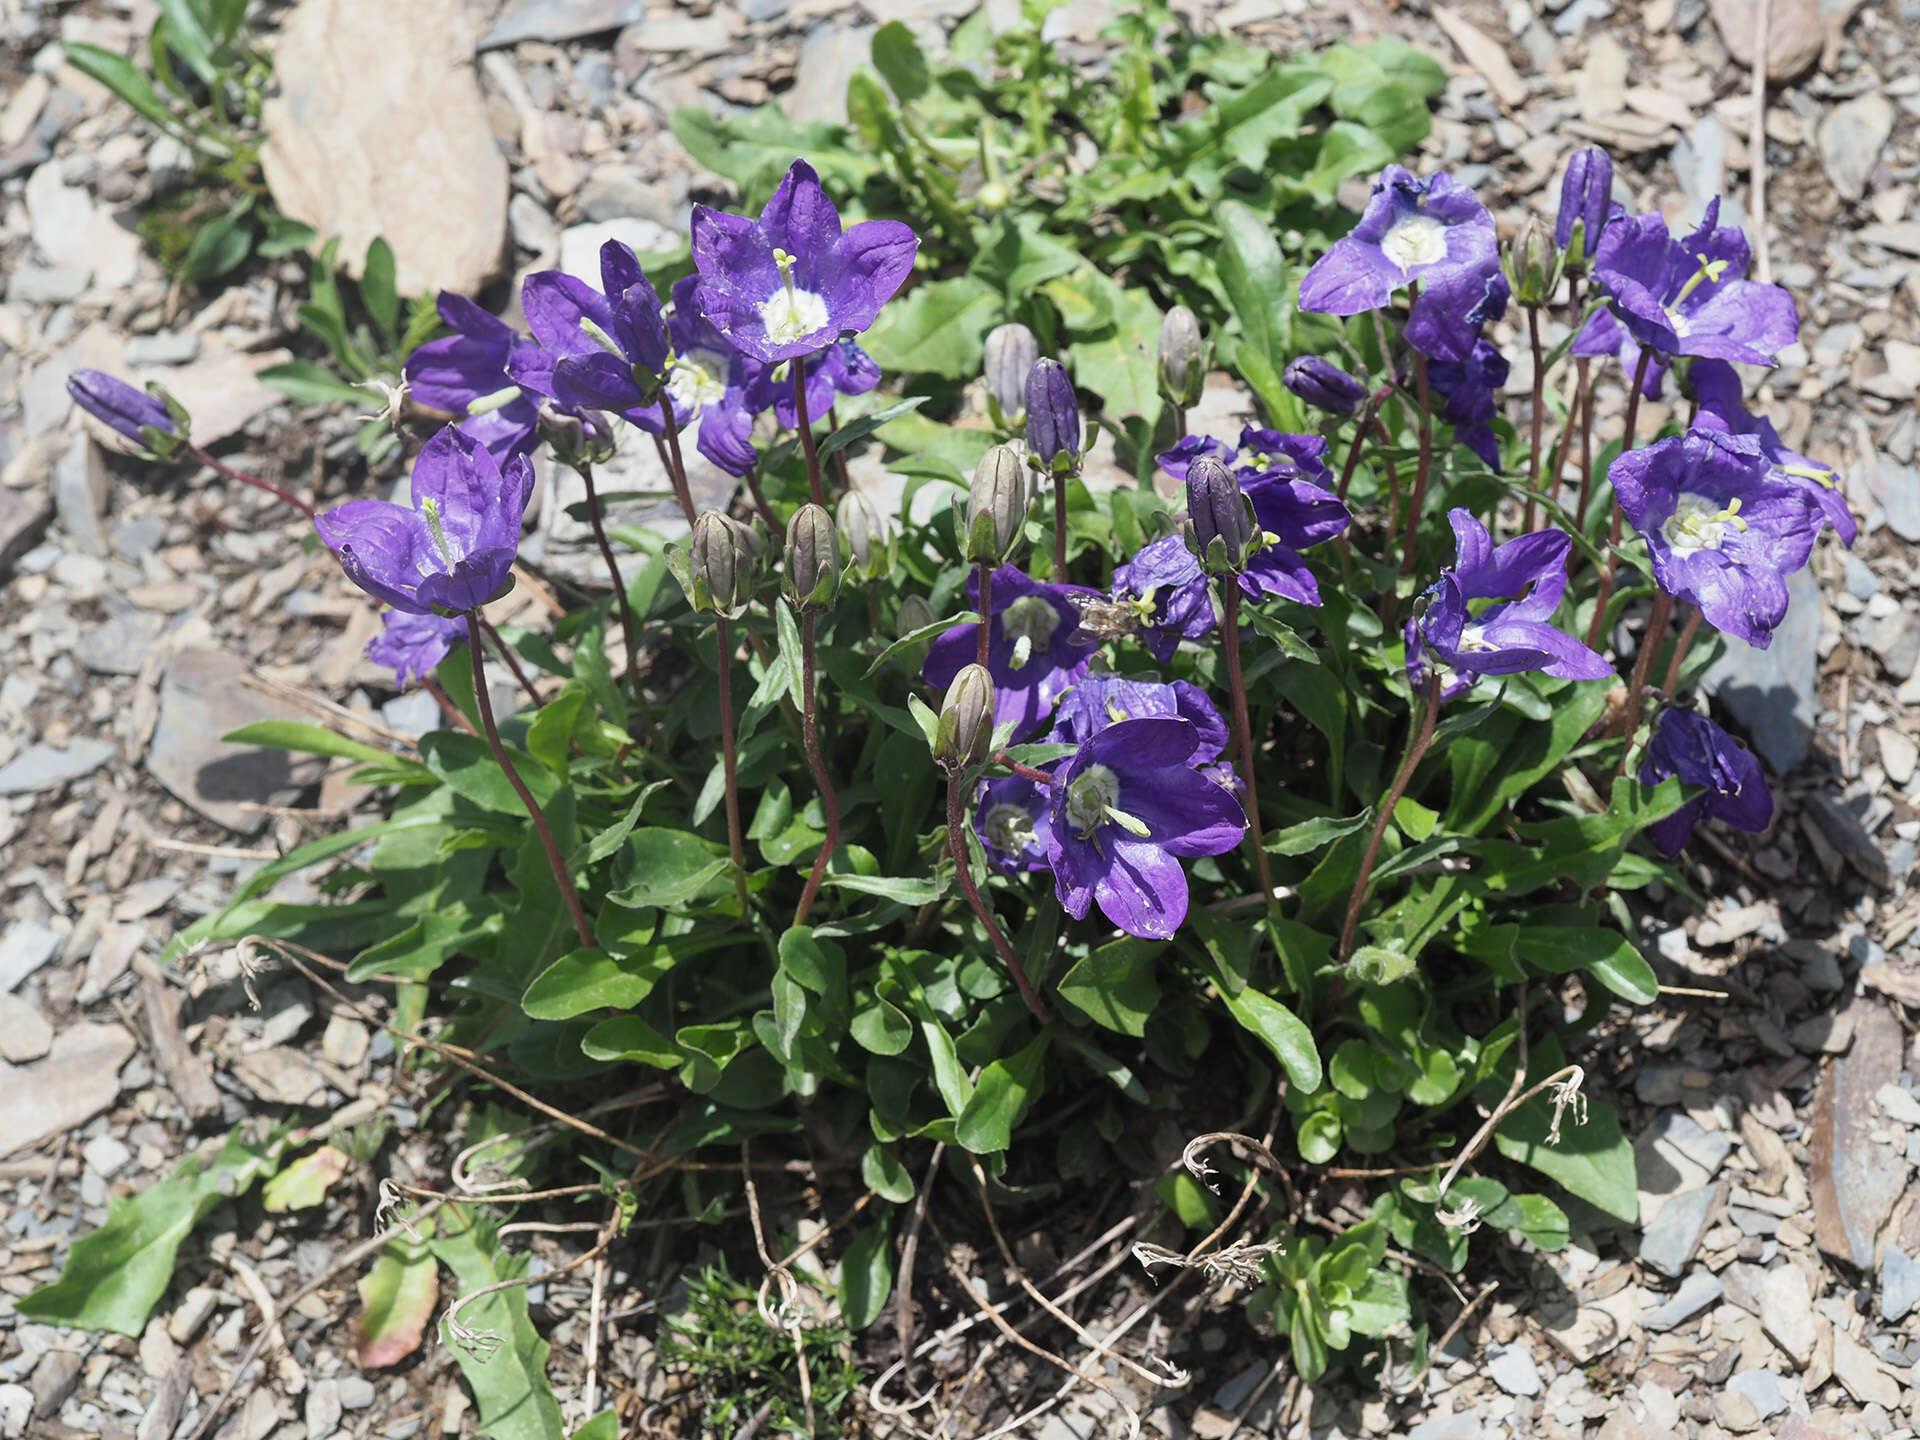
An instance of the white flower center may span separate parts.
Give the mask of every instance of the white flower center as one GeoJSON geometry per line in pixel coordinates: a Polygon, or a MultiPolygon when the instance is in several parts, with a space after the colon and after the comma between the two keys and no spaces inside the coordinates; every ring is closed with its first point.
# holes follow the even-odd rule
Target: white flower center
{"type": "Polygon", "coordinates": [[[793,344],[827,327],[830,321],[826,303],[820,295],[806,290],[782,287],[758,306],[768,341],[776,345],[793,344]]]}
{"type": "Polygon", "coordinates": [[[666,387],[678,406],[697,412],[705,406],[719,402],[725,395],[726,359],[712,351],[697,350],[673,358],[666,387]]]}
{"type": "Polygon", "coordinates": [[[1051,604],[1039,596],[1029,595],[1014,601],[1002,615],[1003,632],[1015,642],[1011,667],[1017,671],[1028,663],[1034,650],[1046,648],[1061,622],[1059,614],[1051,604]]]}
{"type": "Polygon", "coordinates": [[[1082,836],[1090,834],[1109,818],[1108,812],[1118,800],[1120,786],[1117,774],[1105,765],[1093,764],[1084,768],[1069,784],[1065,807],[1067,816],[1082,836]]]}
{"type": "Polygon", "coordinates": [[[1035,833],[1033,817],[1024,807],[1003,802],[992,807],[985,816],[984,825],[989,845],[995,850],[1012,855],[1022,855],[1034,845],[1035,833]]]}
{"type": "Polygon", "coordinates": [[[1463,653],[1484,653],[1494,651],[1497,647],[1486,639],[1483,625],[1475,624],[1464,627],[1456,649],[1463,653]]]}
{"type": "Polygon", "coordinates": [[[1410,271],[1417,266],[1428,266],[1443,260],[1446,255],[1446,225],[1426,215],[1415,214],[1397,222],[1382,239],[1380,247],[1384,254],[1404,271],[1410,271]]]}
{"type": "Polygon", "coordinates": [[[1675,555],[1683,558],[1704,550],[1722,549],[1728,529],[1746,530],[1746,522],[1739,517],[1741,502],[1736,498],[1722,508],[1709,498],[1690,492],[1681,492],[1677,498],[1674,514],[1662,526],[1663,533],[1675,555]]]}

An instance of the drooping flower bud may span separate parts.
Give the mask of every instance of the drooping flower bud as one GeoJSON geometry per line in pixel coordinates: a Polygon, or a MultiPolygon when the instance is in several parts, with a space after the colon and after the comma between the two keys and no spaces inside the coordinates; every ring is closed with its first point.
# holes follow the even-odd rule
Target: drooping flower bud
{"type": "Polygon", "coordinates": [[[841,498],[836,508],[837,524],[846,554],[856,572],[864,579],[870,581],[884,577],[890,568],[891,524],[866,494],[850,489],[841,498]]]}
{"type": "Polygon", "coordinates": [[[754,598],[761,548],[759,538],[751,527],[713,510],[698,515],[685,552],[669,551],[669,563],[695,611],[734,619],[740,616],[754,598]]]}
{"type": "Polygon", "coordinates": [[[841,580],[836,530],[831,518],[823,507],[809,502],[799,508],[788,523],[785,542],[783,587],[788,599],[801,610],[820,610],[831,608],[838,596],[841,580]]]}
{"type": "Polygon", "coordinates": [[[961,668],[948,688],[938,720],[932,754],[936,762],[950,771],[958,771],[983,762],[991,750],[995,716],[995,686],[987,669],[977,664],[970,664],[961,668]]]}
{"type": "Polygon", "coordinates": [[[1203,389],[1207,364],[1207,349],[1196,314],[1185,305],[1175,305],[1164,317],[1159,338],[1158,375],[1161,391],[1170,404],[1184,408],[1196,404],[1203,389]]]}
{"type": "Polygon", "coordinates": [[[1353,415],[1367,395],[1367,387],[1363,382],[1326,360],[1316,356],[1302,356],[1290,363],[1283,373],[1282,384],[1307,405],[1339,415],[1353,415]]]}
{"type": "Polygon", "coordinates": [[[1555,244],[1564,254],[1567,272],[1579,275],[1589,269],[1610,216],[1614,166],[1608,151],[1597,145],[1580,150],[1571,158],[1563,182],[1554,235],[1555,244]]]}
{"type": "Polygon", "coordinates": [[[1071,379],[1062,365],[1050,357],[1035,362],[1026,379],[1026,436],[1030,464],[1047,474],[1079,472],[1082,437],[1079,409],[1071,379]]]}
{"type": "Polygon", "coordinates": [[[184,445],[188,427],[188,415],[178,402],[157,386],[146,392],[101,371],[81,370],[69,376],[66,387],[71,398],[88,414],[120,435],[139,444],[146,453],[158,459],[169,459],[184,445]]]}
{"type": "Polygon", "coordinates": [[[1008,322],[990,331],[985,340],[983,368],[990,414],[996,425],[1008,430],[1020,426],[1025,419],[1027,378],[1038,357],[1038,344],[1030,328],[1018,322],[1008,322]]]}
{"type": "Polygon", "coordinates": [[[1257,534],[1249,504],[1233,471],[1212,455],[1201,455],[1190,462],[1186,482],[1188,515],[1192,530],[1192,545],[1204,568],[1211,574],[1237,573],[1243,569],[1257,534]]]}
{"type": "Polygon", "coordinates": [[[1548,303],[1556,290],[1563,270],[1564,252],[1550,240],[1537,222],[1530,217],[1522,230],[1507,246],[1502,256],[1502,267],[1514,300],[1523,305],[1536,307],[1548,303]]]}
{"type": "Polygon", "coordinates": [[[976,465],[970,490],[964,550],[967,561],[997,566],[1008,557],[1020,537],[1030,499],[1028,480],[1018,455],[1011,446],[1003,445],[990,448],[976,465]]]}

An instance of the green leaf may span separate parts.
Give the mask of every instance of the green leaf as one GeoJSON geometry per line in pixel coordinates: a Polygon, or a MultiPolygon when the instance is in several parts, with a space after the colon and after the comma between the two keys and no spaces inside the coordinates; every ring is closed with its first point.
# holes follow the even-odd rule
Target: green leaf
{"type": "MultiPolygon", "coordinates": [[[[455,1341],[443,1317],[438,1338],[453,1354],[475,1399],[479,1417],[478,1434],[488,1440],[564,1440],[565,1427],[546,1372],[548,1348],[529,1319],[526,1287],[516,1286],[485,1295],[460,1311],[462,1329],[497,1340],[493,1349],[471,1349],[455,1341]]],[[[458,1204],[444,1207],[439,1234],[430,1242],[432,1252],[453,1274],[462,1297],[524,1274],[528,1260],[500,1248],[491,1221],[458,1204]]]]}
{"type": "MultiPolygon", "coordinates": [[[[1500,1153],[1547,1176],[1574,1195],[1629,1224],[1638,1222],[1637,1166],[1633,1148],[1622,1133],[1615,1108],[1603,1100],[1588,1098],[1584,1125],[1572,1109],[1563,1112],[1558,1143],[1547,1143],[1552,1127],[1551,1091],[1529,1100],[1504,1120],[1493,1138],[1500,1153]]],[[[1556,1038],[1550,1034],[1532,1049],[1528,1078],[1537,1081],[1563,1068],[1565,1061],[1556,1038]]],[[[1478,1089],[1478,1098],[1488,1106],[1498,1103],[1512,1079],[1512,1053],[1478,1089]]]]}
{"type": "Polygon", "coordinates": [[[955,1137],[960,1145],[976,1154],[993,1154],[1006,1150],[1011,1144],[1012,1132],[1030,1101],[1051,1037],[1044,1031],[1014,1056],[989,1064],[981,1073],[975,1089],[957,1118],[955,1137]]]}
{"type": "Polygon", "coordinates": [[[384,344],[391,348],[394,342],[399,319],[399,300],[396,289],[396,269],[394,253],[384,238],[375,236],[367,250],[360,285],[361,298],[379,331],[384,344]]]}
{"type": "Polygon", "coordinates": [[[1159,393],[1156,348],[1160,314],[1150,295],[1140,289],[1121,291],[1115,303],[1115,323],[1098,336],[1077,341],[1068,348],[1075,381],[1103,397],[1103,414],[1116,420],[1129,415],[1140,415],[1150,427],[1158,418],[1164,403],[1159,393]]]}
{"type": "Polygon", "coordinates": [[[872,62],[902,106],[922,97],[929,89],[930,75],[927,61],[906,25],[897,20],[881,26],[875,33],[871,47],[872,62]]]}
{"type": "Polygon", "coordinates": [[[677,1068],[685,1057],[676,1045],[638,1015],[629,1014],[612,1017],[595,1025],[581,1040],[581,1052],[591,1059],[640,1063],[656,1068],[669,1070],[677,1068]]]}
{"type": "Polygon", "coordinates": [[[877,991],[871,1003],[855,1011],[850,1024],[851,1035],[860,1046],[872,1053],[889,1056],[901,1054],[911,1042],[912,1024],[905,1012],[877,991]]]}
{"type": "Polygon", "coordinates": [[[1404,1273],[1376,1266],[1369,1270],[1361,1286],[1354,1292],[1346,1308],[1349,1327],[1356,1334],[1372,1337],[1384,1335],[1410,1320],[1411,1312],[1407,1278],[1404,1273]]]}
{"type": "Polygon", "coordinates": [[[980,279],[965,275],[919,285],[887,306],[861,343],[884,370],[908,373],[930,373],[951,379],[971,378],[982,359],[984,334],[1001,318],[1003,302],[999,292],[980,279]]]}
{"type": "Polygon", "coordinates": [[[847,148],[845,127],[824,123],[803,124],[789,119],[776,103],[744,114],[718,119],[702,107],[690,106],[675,110],[670,123],[674,135],[699,164],[734,181],[746,193],[764,200],[798,154],[808,157],[830,189],[856,189],[881,166],[879,157],[857,154],[847,148]]]}
{"type": "Polygon", "coordinates": [[[571,1440],[620,1440],[620,1417],[616,1410],[608,1409],[584,1423],[573,1433],[571,1440]]]}
{"type": "Polygon", "coordinates": [[[193,0],[155,0],[161,15],[160,29],[169,47],[205,86],[211,87],[220,83],[213,56],[213,41],[193,0]]]}
{"type": "Polygon", "coordinates": [[[267,1181],[262,1194],[263,1208],[271,1214],[311,1208],[321,1203],[329,1189],[348,1172],[351,1162],[345,1153],[331,1145],[324,1145],[282,1169],[267,1181]]]}
{"type": "Polygon", "coordinates": [[[1338,1153],[1342,1131],[1340,1116],[1334,1109],[1314,1111],[1302,1121],[1298,1129],[1296,1141],[1299,1154],[1310,1164],[1325,1165],[1338,1153]]]}
{"type": "Polygon", "coordinates": [[[928,402],[928,396],[911,396],[844,423],[819,443],[817,450],[818,459],[824,461],[834,454],[874,434],[893,421],[912,413],[928,402]]]}
{"type": "Polygon", "coordinates": [[[1239,1024],[1269,1049],[1285,1068],[1292,1084],[1301,1093],[1310,1094],[1320,1087],[1323,1077],[1322,1065],[1310,1029],[1285,1005],[1251,986],[1231,995],[1216,970],[1216,988],[1239,1024]]]}
{"type": "Polygon", "coordinates": [[[533,978],[521,999],[521,1008],[530,1018],[561,1021],[601,1008],[627,1009],[641,1002],[678,959],[668,945],[650,946],[638,957],[623,960],[598,949],[581,949],[562,956],[533,978]]]}
{"type": "Polygon", "coordinates": [[[1058,985],[1060,997],[1105,1028],[1136,1037],[1144,1036],[1147,1022],[1159,1000],[1161,992],[1155,972],[1157,958],[1166,950],[1163,943],[1126,937],[1098,947],[1071,968],[1058,985]]]}
{"type": "MultiPolygon", "coordinates": [[[[1292,323],[1285,261],[1274,236],[1271,219],[1234,200],[1221,203],[1217,212],[1222,234],[1218,270],[1240,332],[1242,349],[1250,349],[1267,362],[1267,372],[1276,378],[1287,362],[1292,323]]],[[[1277,419],[1276,401],[1263,393],[1261,398],[1277,419]]]]}
{"type": "Polygon", "coordinates": [[[160,95],[146,75],[122,56],[93,45],[75,42],[63,45],[64,57],[84,74],[106,86],[143,116],[177,139],[193,138],[198,148],[207,149],[206,142],[182,126],[171,107],[160,95]]]}
{"type": "Polygon", "coordinates": [[[1155,1187],[1156,1193],[1186,1229],[1208,1234],[1219,1222],[1218,1208],[1213,1196],[1185,1169],[1177,1169],[1159,1179],[1155,1187]]]}
{"type": "Polygon", "coordinates": [[[1318,157],[1313,169],[1303,179],[1302,184],[1321,204],[1331,203],[1341,183],[1353,175],[1375,172],[1396,158],[1396,153],[1371,129],[1342,119],[1328,126],[1321,138],[1318,157]]]}
{"type": "MultiPolygon", "coordinates": [[[[864,673],[866,677],[871,677],[896,653],[905,649],[924,644],[958,625],[977,625],[980,619],[978,612],[967,610],[916,628],[902,635],[883,650],[874,660],[864,673]]],[[[910,697],[909,704],[919,697],[910,697]]]]}
{"type": "Polygon", "coordinates": [[[628,839],[620,866],[625,885],[607,897],[626,908],[672,908],[692,899],[726,872],[732,861],[716,845],[692,833],[662,828],[649,828],[637,831],[628,839]]]}
{"type": "Polygon", "coordinates": [[[529,728],[526,743],[528,751],[539,761],[560,776],[566,776],[575,727],[588,698],[584,687],[571,684],[565,687],[542,707],[529,728]]]}
{"type": "Polygon", "coordinates": [[[419,1349],[436,1310],[439,1296],[438,1266],[426,1241],[434,1232],[438,1215],[427,1215],[414,1223],[422,1239],[415,1241],[402,1233],[388,1242],[370,1273],[357,1283],[362,1310],[357,1325],[355,1357],[362,1369],[372,1370],[397,1364],[419,1349]]]}
{"type": "Polygon", "coordinates": [[[862,1181],[887,1200],[895,1204],[905,1204],[913,1200],[916,1192],[911,1177],[902,1163],[890,1148],[877,1142],[869,1146],[862,1159],[862,1181]]]}
{"type": "Polygon", "coordinates": [[[264,368],[257,375],[261,382],[303,405],[343,404],[365,406],[372,404],[370,393],[344,381],[327,368],[312,361],[293,361],[264,368]]]}
{"type": "Polygon", "coordinates": [[[1305,116],[1332,92],[1332,81],[1317,69],[1301,66],[1283,66],[1273,69],[1248,88],[1217,103],[1193,119],[1170,127],[1176,166],[1204,197],[1218,195],[1226,172],[1237,165],[1257,173],[1262,171],[1273,143],[1297,134],[1305,116]]]}
{"type": "Polygon", "coordinates": [[[245,260],[252,247],[253,229],[243,212],[230,212],[210,220],[202,226],[189,246],[181,266],[182,274],[191,283],[201,284],[228,274],[245,260]]]}
{"type": "Polygon", "coordinates": [[[386,765],[399,758],[393,752],[352,740],[324,727],[292,721],[262,721],[236,729],[220,736],[222,743],[259,746],[376,763],[386,765]]]}
{"type": "Polygon", "coordinates": [[[839,1297],[843,1317],[851,1330],[863,1330],[881,1315],[893,1284],[893,1263],[890,1227],[884,1220],[863,1228],[850,1244],[842,1258],[839,1297]]]}
{"type": "Polygon", "coordinates": [[[1617,931],[1604,927],[1502,924],[1484,928],[1466,937],[1460,947],[1467,953],[1488,962],[1498,976],[1517,979],[1525,973],[1519,968],[1522,960],[1547,973],[1558,974],[1579,970],[1588,972],[1616,994],[1636,1004],[1651,1004],[1657,998],[1658,982],[1652,968],[1634,945],[1617,931]]]}
{"type": "Polygon", "coordinates": [[[107,1222],[73,1244],[60,1279],[17,1300],[16,1313],[30,1320],[88,1330],[110,1330],[132,1337],[140,1336],[152,1311],[170,1283],[179,1246],[201,1219],[222,1202],[243,1193],[277,1166],[284,1129],[260,1147],[248,1144],[237,1127],[210,1160],[203,1155],[189,1156],[165,1179],[129,1201],[110,1196],[107,1222]]]}
{"type": "Polygon", "coordinates": [[[604,646],[606,611],[600,607],[575,635],[573,658],[575,676],[585,685],[603,714],[619,729],[625,730],[629,719],[625,693],[612,677],[611,665],[604,646]]]}
{"type": "Polygon", "coordinates": [[[1368,825],[1373,817],[1369,811],[1352,817],[1319,817],[1271,832],[1264,838],[1264,847],[1271,855],[1294,856],[1312,854],[1335,841],[1368,825]]]}
{"type": "MultiPolygon", "coordinates": [[[[524,819],[527,812],[515,789],[497,764],[487,742],[476,736],[438,730],[422,736],[418,743],[427,768],[461,796],[486,809],[524,819]]],[[[545,808],[558,791],[563,781],[529,755],[508,748],[508,759],[536,802],[545,808]]]]}
{"type": "Polygon", "coordinates": [[[938,899],[946,891],[946,879],[944,875],[933,877],[902,877],[849,875],[830,875],[822,882],[825,886],[875,896],[909,906],[920,906],[938,899]]]}
{"type": "Polygon", "coordinates": [[[650,797],[672,782],[661,780],[643,787],[620,821],[597,834],[585,849],[582,863],[591,865],[602,861],[624,846],[650,797]]]}

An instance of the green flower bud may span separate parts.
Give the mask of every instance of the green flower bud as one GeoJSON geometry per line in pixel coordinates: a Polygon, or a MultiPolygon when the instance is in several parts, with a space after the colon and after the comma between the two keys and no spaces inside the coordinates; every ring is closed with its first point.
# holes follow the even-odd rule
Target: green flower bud
{"type": "Polygon", "coordinates": [[[1565,262],[1565,255],[1555,244],[1551,235],[1531,217],[1521,232],[1507,246],[1502,256],[1502,265],[1515,302],[1527,306],[1539,306],[1550,302],[1558,286],[1565,262]]]}
{"type": "Polygon", "coordinates": [[[1159,340],[1158,373],[1161,392],[1171,404],[1185,408],[1197,403],[1203,388],[1208,364],[1208,347],[1203,337],[1197,317],[1186,305],[1175,305],[1164,317],[1159,340]]]}
{"type": "Polygon", "coordinates": [[[932,625],[936,618],[927,600],[919,594],[909,594],[900,601],[897,611],[895,628],[896,636],[904,636],[932,625]]]}
{"type": "Polygon", "coordinates": [[[794,605],[803,610],[822,610],[831,608],[837,599],[842,577],[839,561],[838,539],[832,519],[823,507],[809,502],[799,508],[786,527],[783,591],[794,605]]]}
{"type": "Polygon", "coordinates": [[[1019,455],[1011,446],[1003,445],[991,447],[978,462],[972,480],[967,515],[965,558],[972,562],[996,565],[1005,562],[1018,540],[1026,518],[1030,497],[1027,477],[1019,455]]]}
{"type": "Polygon", "coordinates": [[[758,535],[748,526],[716,511],[706,511],[698,516],[679,565],[670,553],[669,564],[687,594],[690,605],[699,613],[722,615],[729,619],[738,618],[751,602],[756,586],[761,549],[758,535]]]}
{"type": "Polygon", "coordinates": [[[984,343],[983,370],[990,416],[1002,429],[1015,429],[1024,424],[1028,376],[1039,356],[1037,340],[1029,328],[1018,322],[1008,322],[989,332],[984,343]]]}
{"type": "Polygon", "coordinates": [[[844,549],[854,571],[867,581],[883,578],[890,568],[891,525],[865,493],[849,490],[842,497],[837,507],[837,522],[844,549]]]}
{"type": "Polygon", "coordinates": [[[995,687],[988,670],[976,664],[969,664],[958,672],[948,689],[938,720],[933,750],[935,762],[950,771],[959,771],[984,762],[991,750],[995,716],[995,687]]]}

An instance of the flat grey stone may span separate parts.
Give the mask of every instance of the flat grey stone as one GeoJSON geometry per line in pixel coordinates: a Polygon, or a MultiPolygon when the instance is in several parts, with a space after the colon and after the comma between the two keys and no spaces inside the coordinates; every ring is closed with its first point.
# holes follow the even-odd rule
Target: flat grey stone
{"type": "Polygon", "coordinates": [[[1718,1187],[1708,1186],[1669,1197],[1642,1234],[1639,1251],[1641,1261],[1661,1273],[1677,1279],[1685,1273],[1719,1195],[1718,1187]]]}
{"type": "Polygon", "coordinates": [[[1895,1246],[1884,1245],[1879,1280],[1879,1312],[1882,1319],[1889,1322],[1900,1321],[1920,1300],[1920,1265],[1895,1246]]]}
{"type": "Polygon", "coordinates": [[[200,334],[193,332],[175,332],[129,337],[125,347],[125,360],[129,366],[176,365],[189,363],[198,358],[202,348],[200,334]]]}
{"type": "Polygon", "coordinates": [[[607,240],[619,240],[641,255],[671,249],[681,243],[679,238],[656,221],[635,217],[623,217],[606,221],[570,226],[560,236],[559,269],[596,287],[600,285],[600,253],[607,240]]]}
{"type": "Polygon", "coordinates": [[[56,1037],[51,1052],[43,1059],[0,1075],[0,1157],[9,1156],[52,1135],[70,1133],[113,1103],[120,1090],[119,1070],[136,1048],[133,1038],[122,1027],[84,1022],[70,1024],[56,1037]]]}
{"type": "Polygon", "coordinates": [[[5,991],[0,991],[0,1057],[12,1064],[23,1064],[40,1058],[50,1051],[53,1038],[52,1027],[38,1009],[26,1000],[5,991]]]}
{"type": "Polygon", "coordinates": [[[1759,1287],[1760,1318],[1763,1331],[1803,1370],[1811,1361],[1817,1338],[1811,1290],[1803,1273],[1792,1262],[1785,1262],[1766,1272],[1759,1287]]]}
{"type": "Polygon", "coordinates": [[[1892,102],[1875,90],[1842,103],[1829,112],[1818,127],[1817,136],[1822,164],[1836,193],[1845,201],[1860,201],[1894,124],[1895,112],[1892,102]]]}
{"type": "Polygon", "coordinates": [[[1761,651],[1734,639],[1702,678],[1702,687],[1722,701],[1749,733],[1760,756],[1775,773],[1787,774],[1806,758],[1819,708],[1815,693],[1822,600],[1819,585],[1810,570],[1802,569],[1788,578],[1789,606],[1785,619],[1775,631],[1769,648],[1761,651]]]}
{"type": "Polygon", "coordinates": [[[10,992],[47,962],[59,950],[63,937],[56,931],[33,920],[19,920],[11,924],[0,939],[0,991],[10,992]]]}
{"type": "Polygon", "coordinates": [[[1437,1417],[1420,1423],[1407,1432],[1407,1440],[1478,1440],[1483,1433],[1480,1421],[1471,1410],[1437,1417]]]}
{"type": "Polygon", "coordinates": [[[43,490],[37,488],[29,490],[0,489],[0,580],[5,580],[17,560],[39,543],[52,521],[54,509],[50,496],[43,490]]]}
{"type": "Polygon", "coordinates": [[[556,42],[618,29],[627,25],[644,23],[646,12],[645,0],[510,0],[475,48],[482,50],[497,48],[528,40],[556,42]]]}
{"type": "Polygon", "coordinates": [[[781,108],[797,123],[844,123],[847,118],[846,101],[848,86],[855,70],[869,59],[876,25],[849,26],[836,18],[818,22],[803,41],[796,68],[794,87],[780,98],[781,108]]]}
{"type": "Polygon", "coordinates": [[[34,745],[0,768],[0,796],[40,792],[53,789],[89,774],[103,765],[115,754],[115,748],[110,742],[81,738],[63,749],[42,744],[34,745]]]}
{"type": "Polygon", "coordinates": [[[1742,1396],[1753,1404],[1760,1420],[1765,1420],[1787,1408],[1789,1401],[1780,1377],[1765,1369],[1750,1369],[1731,1376],[1726,1383],[1726,1390],[1742,1396]]]}
{"type": "Polygon", "coordinates": [[[46,267],[24,262],[15,267],[8,278],[7,297],[12,302],[26,304],[64,304],[77,299],[86,292],[92,276],[86,268],[77,266],[60,266],[46,267]]]}
{"type": "Polygon", "coordinates": [[[1876,452],[1865,459],[1858,468],[1858,479],[1880,507],[1887,524],[1901,539],[1920,542],[1920,471],[1885,454],[1876,452]]]}
{"type": "Polygon", "coordinates": [[[110,551],[101,519],[108,492],[108,478],[102,456],[85,433],[75,432],[66,450],[56,462],[51,477],[53,501],[59,522],[71,548],[90,557],[104,558],[110,551]]]}
{"type": "Polygon", "coordinates": [[[167,621],[163,614],[115,605],[109,599],[110,613],[106,620],[83,631],[73,653],[89,671],[103,674],[136,675],[151,649],[166,631],[167,621]]]}
{"type": "Polygon", "coordinates": [[[1270,1367],[1265,1361],[1255,1361],[1223,1383],[1215,1392],[1212,1403],[1218,1408],[1229,1413],[1237,1412],[1270,1367]]]}
{"type": "Polygon", "coordinates": [[[1708,1271],[1696,1271],[1687,1275],[1673,1296],[1641,1317],[1642,1328],[1655,1331],[1671,1330],[1719,1301],[1723,1293],[1722,1282],[1708,1271]]]}
{"type": "Polygon", "coordinates": [[[1501,1390],[1510,1395],[1528,1397],[1539,1394],[1542,1388],[1540,1377],[1530,1352],[1522,1344],[1504,1346],[1497,1354],[1492,1354],[1487,1366],[1487,1373],[1501,1390]]]}

